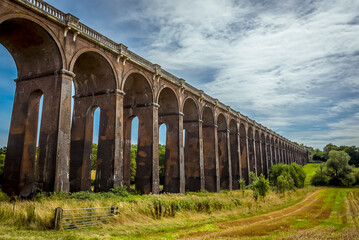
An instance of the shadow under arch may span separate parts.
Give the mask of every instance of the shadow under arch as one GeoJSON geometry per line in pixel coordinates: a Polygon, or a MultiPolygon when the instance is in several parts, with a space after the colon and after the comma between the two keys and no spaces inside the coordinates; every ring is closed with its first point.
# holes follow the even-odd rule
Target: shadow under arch
{"type": "Polygon", "coordinates": [[[217,153],[215,149],[215,145],[217,132],[217,126],[215,125],[213,112],[211,108],[207,106],[205,106],[202,113],[202,119],[203,147],[204,168],[205,190],[212,192],[216,192],[219,191],[219,178],[217,168],[217,156],[216,158],[217,153]]]}
{"type": "Polygon", "coordinates": [[[220,185],[220,189],[230,189],[231,178],[230,177],[231,166],[229,161],[229,157],[228,144],[229,144],[227,136],[228,131],[226,118],[225,117],[222,113],[220,113],[217,118],[217,126],[218,126],[217,130],[218,146],[219,168],[220,185]]]}
{"type": "Polygon", "coordinates": [[[240,123],[240,149],[241,157],[240,155],[241,169],[241,174],[242,178],[246,181],[246,184],[249,184],[249,164],[248,159],[249,161],[248,150],[248,140],[246,128],[244,124],[242,123],[240,123]]]}
{"type": "Polygon", "coordinates": [[[183,127],[185,131],[184,157],[185,171],[185,191],[199,191],[204,188],[203,183],[203,171],[201,174],[201,169],[203,169],[203,158],[201,162],[199,134],[200,130],[199,110],[195,101],[191,98],[187,98],[184,103],[183,108],[183,114],[184,112],[183,121],[183,127]]]}
{"type": "Polygon", "coordinates": [[[252,126],[249,126],[247,131],[248,141],[248,152],[249,162],[249,171],[252,172],[256,173],[256,169],[255,152],[255,145],[254,132],[252,126]]]}
{"type": "Polygon", "coordinates": [[[77,75],[74,79],[75,93],[71,134],[70,173],[70,187],[71,191],[91,191],[91,156],[93,134],[94,110],[99,107],[100,111],[99,138],[98,144],[97,157],[96,175],[94,191],[107,191],[114,186],[119,184],[114,181],[119,178],[116,174],[119,164],[116,160],[118,157],[118,143],[116,146],[116,138],[121,132],[116,115],[118,103],[122,99],[117,90],[116,78],[113,69],[107,60],[97,52],[90,51],[84,52],[76,58],[73,67],[73,72],[77,75]]]}
{"type": "Polygon", "coordinates": [[[165,124],[166,126],[166,149],[165,154],[164,177],[164,182],[163,191],[175,193],[184,192],[184,164],[180,160],[180,154],[181,148],[183,144],[183,131],[180,131],[180,120],[183,116],[180,114],[178,106],[178,100],[176,95],[174,91],[169,87],[165,87],[159,92],[158,99],[159,108],[158,111],[158,125],[165,124]]]}
{"type": "Polygon", "coordinates": [[[263,174],[263,170],[262,163],[263,165],[261,154],[260,137],[259,132],[256,128],[255,130],[254,136],[255,148],[255,153],[256,165],[255,163],[256,169],[256,174],[259,176],[262,172],[263,174]]]}
{"type": "Polygon", "coordinates": [[[131,144],[131,125],[133,118],[138,117],[138,146],[136,158],[136,169],[135,186],[137,190],[144,194],[153,193],[158,193],[159,188],[158,163],[158,126],[155,126],[158,108],[157,104],[153,104],[153,95],[152,90],[146,78],[141,73],[133,72],[128,75],[124,81],[123,90],[125,94],[123,101],[123,124],[124,146],[123,169],[123,183],[130,190],[130,166],[131,144]]]}
{"type": "Polygon", "coordinates": [[[71,80],[63,75],[61,71],[64,61],[57,41],[52,37],[51,33],[38,23],[25,16],[6,16],[1,18],[0,31],[0,42],[10,53],[16,64],[18,76],[16,80],[16,92],[15,96],[4,171],[4,192],[10,195],[17,194],[28,195],[32,193],[36,187],[46,192],[59,191],[68,191],[68,179],[66,174],[67,168],[66,164],[67,160],[63,153],[69,146],[65,136],[69,133],[70,123],[71,93],[71,80]],[[41,169],[36,177],[36,185],[33,178],[29,177],[25,185],[29,186],[26,191],[21,191],[25,176],[19,172],[24,172],[23,159],[33,158],[29,152],[24,150],[24,145],[33,145],[35,135],[31,134],[31,138],[26,138],[26,124],[36,125],[35,120],[29,113],[32,109],[34,92],[40,92],[43,97],[42,125],[40,130],[38,160],[41,169]],[[59,167],[64,164],[63,169],[59,167]]]}
{"type": "Polygon", "coordinates": [[[237,122],[233,119],[231,119],[229,124],[230,138],[229,136],[230,146],[231,166],[232,185],[232,189],[234,190],[239,189],[239,184],[238,180],[240,179],[240,171],[241,169],[239,157],[240,152],[239,139],[239,130],[238,132],[237,122]]]}

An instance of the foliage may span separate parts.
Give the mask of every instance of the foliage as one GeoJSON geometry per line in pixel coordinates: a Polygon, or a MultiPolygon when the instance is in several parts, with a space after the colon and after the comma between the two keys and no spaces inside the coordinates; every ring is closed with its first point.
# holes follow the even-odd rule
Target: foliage
{"type": "Polygon", "coordinates": [[[242,192],[242,193],[244,197],[245,187],[246,187],[245,183],[245,179],[243,178],[238,180],[240,189],[242,192]]]}
{"type": "Polygon", "coordinates": [[[91,161],[91,170],[96,170],[97,164],[97,155],[98,145],[94,143],[92,145],[91,161]]]}
{"type": "Polygon", "coordinates": [[[269,184],[269,180],[267,178],[266,180],[263,174],[262,174],[258,177],[254,172],[250,172],[251,184],[250,186],[253,191],[253,196],[256,201],[257,201],[259,196],[263,198],[268,194],[270,186],[269,184]]]}
{"type": "Polygon", "coordinates": [[[110,193],[111,191],[114,195],[122,197],[126,197],[130,196],[129,192],[127,190],[126,186],[117,186],[115,187],[111,189],[110,188],[110,193]]]}
{"type": "Polygon", "coordinates": [[[326,174],[325,167],[325,163],[321,163],[313,176],[310,181],[311,181],[311,184],[315,186],[323,186],[328,184],[328,180],[329,180],[327,175],[326,174]]]}
{"type": "Polygon", "coordinates": [[[353,146],[339,146],[339,147],[331,143],[328,143],[324,148],[323,153],[323,157],[327,160],[329,159],[329,155],[330,151],[334,150],[337,151],[345,151],[350,157],[349,165],[354,165],[357,167],[359,167],[359,147],[353,146]]]}
{"type": "Polygon", "coordinates": [[[166,149],[165,145],[159,145],[159,153],[158,151],[159,157],[159,171],[160,185],[162,185],[164,184],[165,168],[165,155],[166,149]]]}
{"type": "Polygon", "coordinates": [[[2,179],[3,173],[5,161],[5,158],[7,149],[6,147],[2,147],[1,149],[0,147],[0,183],[1,185],[2,179]]]}
{"type": "Polygon", "coordinates": [[[137,153],[137,145],[131,144],[131,151],[130,168],[130,180],[133,184],[135,181],[137,165],[136,161],[137,153]]]}
{"type": "MultiPolygon", "coordinates": [[[[350,156],[344,151],[331,150],[328,154],[328,159],[326,163],[320,166],[313,177],[311,181],[313,185],[327,185],[327,184],[335,186],[349,186],[355,183],[354,169],[349,164],[350,156]]],[[[333,144],[325,147],[330,149],[334,148],[333,144]]]]}
{"type": "Polygon", "coordinates": [[[349,164],[350,157],[346,152],[342,151],[331,150],[329,153],[329,158],[326,164],[327,170],[326,174],[328,175],[329,179],[329,184],[332,185],[343,185],[348,186],[352,185],[355,181],[355,179],[352,173],[353,173],[353,169],[349,164]]]}
{"type": "Polygon", "coordinates": [[[300,188],[304,187],[304,182],[306,177],[306,173],[304,172],[303,167],[295,163],[293,163],[289,165],[281,163],[280,164],[272,165],[270,169],[269,175],[269,179],[272,186],[278,187],[278,186],[282,188],[284,186],[287,186],[283,189],[288,190],[295,190],[295,188],[300,188]],[[282,174],[282,177],[278,179],[281,181],[286,181],[288,182],[283,185],[283,182],[277,184],[278,177],[281,176],[282,174]]]}
{"type": "Polygon", "coordinates": [[[322,151],[317,148],[318,149],[313,149],[311,152],[310,161],[313,162],[325,162],[326,160],[324,156],[324,155],[323,151],[322,151]]]}
{"type": "Polygon", "coordinates": [[[359,170],[355,172],[354,175],[356,183],[356,185],[359,185],[359,170]]]}
{"type": "Polygon", "coordinates": [[[298,163],[293,163],[288,167],[290,167],[289,172],[291,176],[293,179],[295,187],[300,188],[304,187],[304,182],[306,177],[306,173],[304,172],[303,167],[297,164],[298,163]]]}
{"type": "Polygon", "coordinates": [[[6,194],[1,191],[1,188],[0,191],[0,202],[4,201],[8,201],[9,199],[9,198],[6,194]]]}

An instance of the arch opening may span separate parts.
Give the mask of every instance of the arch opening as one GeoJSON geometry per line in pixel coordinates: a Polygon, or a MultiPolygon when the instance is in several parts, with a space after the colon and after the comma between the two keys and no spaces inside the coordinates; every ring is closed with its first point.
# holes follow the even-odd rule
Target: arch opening
{"type": "MultiPolygon", "coordinates": [[[[66,133],[66,123],[59,124],[59,121],[65,120],[66,117],[59,119],[60,103],[66,103],[70,98],[65,98],[70,94],[65,91],[60,93],[55,90],[66,86],[70,82],[59,77],[54,73],[63,68],[62,57],[57,44],[49,32],[37,23],[31,20],[17,17],[0,22],[0,43],[10,54],[16,65],[17,78],[16,83],[16,94],[11,96],[14,100],[7,147],[3,179],[4,180],[3,191],[10,195],[17,194],[27,196],[34,192],[35,187],[47,192],[55,191],[55,178],[59,178],[55,173],[56,163],[58,159],[57,150],[59,146],[58,137],[59,128],[66,133]],[[38,109],[29,115],[29,109],[38,109]],[[45,104],[40,105],[41,95],[45,104]],[[27,130],[31,124],[31,133],[27,130]],[[39,124],[40,117],[43,124],[39,124]],[[40,111],[42,115],[36,116],[40,111]],[[37,108],[41,105],[42,109],[37,108]],[[35,128],[38,132],[34,133],[35,128]],[[34,143],[34,135],[36,138],[34,143]]],[[[65,112],[68,110],[66,105],[60,110],[65,112]]],[[[66,190],[66,179],[60,179],[65,181],[64,187],[66,190]]]]}
{"type": "Polygon", "coordinates": [[[231,160],[232,180],[232,189],[234,190],[239,189],[239,185],[238,181],[240,178],[240,171],[239,150],[239,140],[238,136],[239,134],[236,121],[233,118],[230,122],[229,128],[230,132],[230,152],[231,160]]]}
{"type": "Polygon", "coordinates": [[[267,151],[266,146],[265,136],[263,132],[260,137],[261,139],[261,143],[260,141],[261,147],[261,151],[262,167],[262,173],[266,176],[268,176],[268,164],[266,152],[267,151]]]}
{"type": "Polygon", "coordinates": [[[163,191],[168,192],[176,193],[180,192],[181,176],[181,169],[179,158],[180,160],[180,145],[182,145],[183,137],[183,131],[179,131],[180,127],[180,115],[178,107],[178,102],[177,97],[172,89],[165,87],[159,94],[158,103],[160,107],[158,111],[158,119],[159,125],[164,124],[166,125],[166,138],[164,166],[164,170],[163,191]]]}
{"type": "Polygon", "coordinates": [[[92,148],[94,113],[97,107],[100,109],[100,116],[98,132],[98,142],[96,168],[94,187],[94,192],[106,191],[114,187],[115,161],[115,157],[118,147],[115,143],[118,130],[116,122],[116,105],[118,98],[116,91],[116,80],[114,72],[111,66],[103,56],[96,52],[85,52],[78,56],[73,65],[73,71],[76,76],[74,79],[74,95],[71,135],[70,166],[70,191],[87,191],[91,190],[91,166],[88,162],[92,153],[92,148]]]}
{"type": "Polygon", "coordinates": [[[166,156],[167,158],[166,153],[169,153],[166,151],[167,137],[167,127],[165,123],[162,123],[159,127],[159,148],[158,152],[159,156],[159,182],[160,186],[159,187],[159,191],[162,192],[164,191],[165,178],[166,156]]]}
{"type": "Polygon", "coordinates": [[[255,163],[256,169],[256,174],[259,176],[262,172],[263,174],[263,168],[262,164],[263,164],[262,160],[261,151],[260,139],[258,130],[255,130],[255,140],[254,138],[255,144],[255,152],[256,158],[255,156],[256,161],[256,165],[255,163]]]}
{"type": "Polygon", "coordinates": [[[124,142],[123,165],[123,183],[130,191],[131,179],[131,127],[132,121],[136,116],[138,119],[138,130],[136,162],[136,173],[132,173],[135,175],[134,182],[136,190],[144,194],[148,194],[154,191],[153,181],[156,176],[153,176],[153,168],[154,164],[159,164],[154,162],[154,155],[153,151],[154,145],[158,145],[158,140],[154,141],[154,113],[156,109],[153,103],[153,97],[151,88],[144,76],[138,73],[132,73],[125,79],[123,91],[125,92],[123,100],[123,134],[124,142]]]}
{"type": "Polygon", "coordinates": [[[201,168],[199,146],[199,129],[200,125],[199,120],[198,109],[193,99],[189,98],[184,103],[183,111],[184,115],[183,119],[184,137],[184,152],[185,174],[185,191],[201,191],[201,168]]]}
{"type": "Polygon", "coordinates": [[[216,127],[214,123],[214,118],[212,110],[208,107],[205,107],[202,114],[202,118],[203,124],[202,123],[203,145],[204,171],[205,185],[205,190],[212,192],[219,191],[217,183],[217,179],[215,149],[215,131],[217,131],[216,127]]]}
{"type": "Polygon", "coordinates": [[[223,114],[219,114],[218,116],[217,123],[218,127],[217,131],[218,141],[218,147],[219,165],[220,187],[222,189],[230,189],[230,180],[231,182],[230,175],[230,163],[228,159],[229,154],[228,149],[228,141],[227,134],[228,132],[226,120],[223,114]]]}
{"type": "Polygon", "coordinates": [[[249,127],[248,130],[248,144],[249,162],[249,171],[252,172],[257,173],[257,170],[255,156],[255,141],[252,127],[249,127]]]}
{"type": "Polygon", "coordinates": [[[241,167],[241,171],[242,177],[246,182],[247,185],[249,182],[249,174],[248,151],[247,132],[244,124],[242,122],[240,125],[240,151],[241,155],[240,157],[241,167]]]}

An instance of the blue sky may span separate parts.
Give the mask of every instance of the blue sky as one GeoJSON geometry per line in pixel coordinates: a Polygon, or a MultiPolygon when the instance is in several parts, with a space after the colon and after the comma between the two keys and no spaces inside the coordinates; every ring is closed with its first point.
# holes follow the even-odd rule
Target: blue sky
{"type": "MultiPolygon", "coordinates": [[[[359,145],[359,1],[351,0],[334,1],[330,0],[278,0],[274,1],[245,0],[241,1],[233,0],[222,1],[218,0],[195,1],[191,0],[174,1],[156,0],[151,1],[139,0],[134,1],[114,0],[98,1],[90,0],[62,1],[48,0],[46,1],[66,13],[72,13],[87,25],[117,42],[122,43],[138,54],[153,62],[228,105],[291,140],[310,146],[322,148],[329,142],[339,145],[359,145]]],[[[4,50],[0,49],[0,97],[0,146],[6,144],[11,112],[12,99],[15,88],[12,79],[16,78],[16,70],[12,58],[4,50]]]]}

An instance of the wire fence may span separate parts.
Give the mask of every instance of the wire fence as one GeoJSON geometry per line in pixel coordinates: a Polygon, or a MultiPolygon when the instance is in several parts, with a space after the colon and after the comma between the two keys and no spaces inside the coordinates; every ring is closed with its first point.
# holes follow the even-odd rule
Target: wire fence
{"type": "Polygon", "coordinates": [[[64,229],[74,229],[85,228],[91,226],[97,225],[99,223],[104,222],[120,212],[119,210],[113,206],[107,207],[84,208],[74,209],[63,209],[59,207],[55,209],[55,229],[61,230],[64,229]]]}

